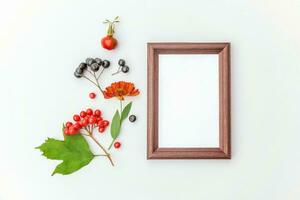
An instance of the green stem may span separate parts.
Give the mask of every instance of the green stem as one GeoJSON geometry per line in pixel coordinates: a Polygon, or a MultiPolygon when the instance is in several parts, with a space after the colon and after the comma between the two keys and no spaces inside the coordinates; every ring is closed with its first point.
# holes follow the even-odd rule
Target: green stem
{"type": "MultiPolygon", "coordinates": [[[[120,116],[122,116],[122,110],[123,112],[122,104],[122,100],[120,100],[120,116]]],[[[117,138],[113,139],[111,143],[108,148],[108,150],[110,150],[112,146],[116,139],[117,138]]],[[[122,121],[120,121],[121,124],[120,125],[121,128],[122,121]]]]}
{"type": "Polygon", "coordinates": [[[108,150],[110,150],[112,146],[115,141],[115,140],[114,138],[108,148],[108,150]]]}
{"type": "Polygon", "coordinates": [[[122,113],[122,100],[120,100],[120,116],[122,113]]]}

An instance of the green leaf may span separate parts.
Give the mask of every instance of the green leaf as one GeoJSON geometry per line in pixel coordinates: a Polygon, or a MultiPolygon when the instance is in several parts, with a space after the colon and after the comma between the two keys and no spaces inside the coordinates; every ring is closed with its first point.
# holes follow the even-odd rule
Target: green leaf
{"type": "Polygon", "coordinates": [[[117,110],[112,120],[111,127],[110,129],[112,138],[115,139],[117,138],[120,132],[121,120],[121,118],[118,110],[117,110]]]}
{"type": "Polygon", "coordinates": [[[42,145],[36,148],[43,152],[43,156],[47,157],[48,159],[59,160],[64,161],[57,166],[52,174],[53,175],[57,173],[65,175],[70,174],[80,169],[90,163],[94,156],[90,149],[88,144],[85,139],[81,134],[70,136],[65,136],[65,141],[57,140],[52,138],[48,138],[42,145]]]}
{"type": "Polygon", "coordinates": [[[121,116],[121,121],[122,121],[128,117],[130,111],[132,106],[132,102],[131,102],[127,104],[123,110],[121,116]]]}

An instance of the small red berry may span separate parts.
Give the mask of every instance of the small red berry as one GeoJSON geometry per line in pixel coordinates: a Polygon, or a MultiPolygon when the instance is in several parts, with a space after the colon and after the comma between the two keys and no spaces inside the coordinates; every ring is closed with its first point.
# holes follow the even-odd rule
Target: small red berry
{"type": "Polygon", "coordinates": [[[64,129],[64,134],[69,135],[69,129],[67,128],[64,129]]]}
{"type": "Polygon", "coordinates": [[[79,130],[80,129],[82,128],[82,125],[78,122],[73,125],[74,128],[79,130]]]}
{"type": "Polygon", "coordinates": [[[87,126],[89,124],[89,120],[85,118],[81,121],[82,126],[87,126]]]}
{"type": "Polygon", "coordinates": [[[67,122],[66,125],[67,129],[68,128],[74,124],[71,122],[67,122]]]}
{"type": "Polygon", "coordinates": [[[98,127],[100,127],[105,128],[104,121],[103,119],[103,121],[99,121],[98,123],[98,127]]]}
{"type": "Polygon", "coordinates": [[[114,145],[115,148],[117,149],[121,147],[121,143],[119,142],[115,142],[114,145]]]}
{"type": "Polygon", "coordinates": [[[109,125],[109,121],[105,120],[103,120],[103,124],[105,127],[109,125]]]}
{"type": "Polygon", "coordinates": [[[94,115],[98,117],[101,116],[101,111],[98,109],[94,111],[94,115]]]}
{"type": "Polygon", "coordinates": [[[73,118],[74,121],[80,121],[80,116],[78,115],[74,115],[73,118]]]}
{"type": "Polygon", "coordinates": [[[92,115],[93,114],[93,110],[89,108],[89,109],[86,110],[87,115],[92,115]]]}
{"type": "Polygon", "coordinates": [[[96,95],[94,92],[91,92],[89,95],[90,98],[93,99],[97,96],[96,95]]]}
{"type": "Polygon", "coordinates": [[[72,125],[69,129],[69,133],[70,135],[74,135],[78,133],[78,129],[77,129],[73,126],[72,125]]]}
{"type": "Polygon", "coordinates": [[[89,123],[91,124],[95,124],[97,121],[97,119],[93,116],[92,115],[89,119],[89,123]]]}
{"type": "Polygon", "coordinates": [[[80,114],[80,115],[83,119],[87,114],[85,111],[81,111],[80,114]]]}
{"type": "Polygon", "coordinates": [[[104,119],[101,117],[97,117],[98,121],[102,121],[104,119]]]}
{"type": "Polygon", "coordinates": [[[103,127],[99,127],[98,131],[101,133],[103,133],[105,130],[105,128],[103,127]]]}

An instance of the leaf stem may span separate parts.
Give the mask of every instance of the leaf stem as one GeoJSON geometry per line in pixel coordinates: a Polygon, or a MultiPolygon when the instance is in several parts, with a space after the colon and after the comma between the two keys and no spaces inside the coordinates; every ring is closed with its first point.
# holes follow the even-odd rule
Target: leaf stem
{"type": "Polygon", "coordinates": [[[110,150],[112,146],[116,139],[113,139],[111,143],[108,148],[108,150],[110,150]]]}
{"type": "Polygon", "coordinates": [[[104,156],[108,156],[104,154],[96,154],[93,156],[97,157],[104,156]]]}

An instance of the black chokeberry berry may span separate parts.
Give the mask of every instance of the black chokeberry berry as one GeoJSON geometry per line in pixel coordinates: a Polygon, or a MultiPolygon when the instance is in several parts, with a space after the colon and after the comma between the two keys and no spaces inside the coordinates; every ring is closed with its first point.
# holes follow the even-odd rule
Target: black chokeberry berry
{"type": "Polygon", "coordinates": [[[75,72],[78,74],[83,74],[84,70],[81,68],[79,67],[81,66],[77,67],[75,72]]]}
{"type": "Polygon", "coordinates": [[[104,68],[108,68],[110,66],[110,62],[107,60],[103,60],[102,65],[104,68]]]}
{"type": "Polygon", "coordinates": [[[96,59],[91,58],[87,58],[86,60],[86,64],[89,66],[90,66],[97,61],[94,60],[96,59]]]}
{"type": "Polygon", "coordinates": [[[130,115],[129,118],[130,123],[131,122],[135,122],[136,120],[136,116],[134,115],[130,115]]]}
{"type": "Polygon", "coordinates": [[[97,72],[98,71],[100,66],[96,63],[93,63],[90,67],[92,71],[97,72]]]}
{"type": "Polygon", "coordinates": [[[120,66],[124,66],[125,64],[125,60],[123,59],[119,59],[118,63],[120,66]]]}
{"type": "Polygon", "coordinates": [[[84,75],[83,74],[79,74],[79,73],[75,71],[74,74],[74,75],[76,78],[80,78],[84,75]]]}
{"type": "Polygon", "coordinates": [[[101,66],[103,61],[99,58],[95,58],[95,62],[99,65],[101,66]]]}
{"type": "Polygon", "coordinates": [[[123,73],[127,73],[129,70],[129,68],[126,64],[124,67],[123,65],[121,69],[123,73]]]}
{"type": "Polygon", "coordinates": [[[80,64],[78,68],[83,69],[81,70],[85,70],[87,68],[87,64],[83,62],[81,63],[80,64]]]}

